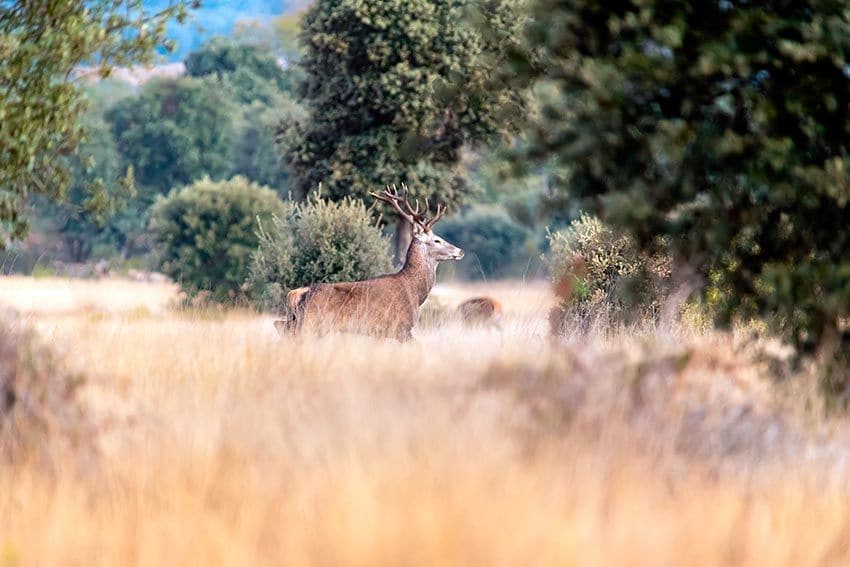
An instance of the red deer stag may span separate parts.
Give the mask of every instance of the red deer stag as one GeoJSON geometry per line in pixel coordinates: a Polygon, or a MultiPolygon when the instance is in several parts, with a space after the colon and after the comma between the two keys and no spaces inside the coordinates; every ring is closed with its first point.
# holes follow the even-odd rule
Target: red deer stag
{"type": "Polygon", "coordinates": [[[482,296],[469,299],[461,303],[458,307],[458,312],[464,324],[470,326],[486,325],[499,329],[501,328],[501,321],[502,305],[496,300],[489,297],[482,296]]]}
{"type": "Polygon", "coordinates": [[[289,293],[288,299],[294,318],[289,321],[278,321],[274,324],[280,332],[291,328],[297,332],[305,331],[317,334],[338,331],[358,333],[406,341],[412,337],[412,330],[418,319],[419,310],[435,283],[437,266],[440,261],[461,259],[465,252],[433,233],[432,228],[445,212],[444,206],[438,206],[435,216],[429,220],[425,215],[427,210],[420,212],[419,202],[412,208],[407,197],[407,188],[402,184],[403,193],[399,193],[394,185],[379,194],[369,193],[376,199],[390,204],[400,216],[413,226],[413,239],[408,249],[404,265],[398,272],[362,281],[330,284],[314,284],[305,291],[301,288],[289,293]]]}

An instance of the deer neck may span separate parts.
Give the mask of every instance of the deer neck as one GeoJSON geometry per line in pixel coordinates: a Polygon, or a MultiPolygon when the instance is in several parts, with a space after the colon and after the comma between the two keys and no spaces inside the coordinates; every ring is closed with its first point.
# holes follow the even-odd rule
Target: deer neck
{"type": "Polygon", "coordinates": [[[417,297],[420,307],[427,298],[436,281],[437,261],[429,256],[424,245],[414,238],[409,247],[407,252],[405,264],[399,272],[399,276],[406,281],[410,290],[417,297]]]}

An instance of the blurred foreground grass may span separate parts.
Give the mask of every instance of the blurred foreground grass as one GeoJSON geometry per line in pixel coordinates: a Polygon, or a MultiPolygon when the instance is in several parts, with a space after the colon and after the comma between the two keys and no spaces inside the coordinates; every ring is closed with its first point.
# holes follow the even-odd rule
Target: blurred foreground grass
{"type": "Polygon", "coordinates": [[[19,308],[71,370],[88,376],[80,396],[94,427],[95,458],[58,454],[50,465],[25,461],[0,468],[0,565],[158,565],[162,564],[397,565],[830,565],[850,562],[850,485],[846,479],[848,437],[844,420],[817,421],[805,409],[808,391],[801,377],[794,392],[774,384],[772,367],[755,355],[755,346],[730,335],[644,331],[552,341],[546,339],[545,313],[552,301],[544,284],[503,283],[438,287],[433,298],[447,314],[462,299],[485,291],[505,304],[505,330],[466,330],[452,319],[420,329],[412,345],[345,335],[315,339],[277,338],[269,317],[240,311],[211,319],[196,312],[167,310],[175,290],[143,283],[0,279],[0,302],[19,308]]]}

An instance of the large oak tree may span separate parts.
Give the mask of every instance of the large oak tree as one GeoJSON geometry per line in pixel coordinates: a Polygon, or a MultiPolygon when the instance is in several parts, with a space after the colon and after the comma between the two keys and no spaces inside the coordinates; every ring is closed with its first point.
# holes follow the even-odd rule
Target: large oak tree
{"type": "Polygon", "coordinates": [[[846,2],[830,0],[775,1],[593,0],[535,0],[527,37],[530,56],[514,68],[536,74],[542,107],[530,134],[530,156],[561,165],[567,172],[558,188],[616,226],[630,230],[645,247],[669,246],[680,261],[692,265],[703,278],[703,292],[716,294],[720,322],[759,315],[805,351],[839,341],[850,312],[850,54],[850,13],[846,2]]]}
{"type": "MultiPolygon", "coordinates": [[[[300,63],[306,75],[301,95],[310,116],[306,120],[288,123],[282,132],[283,154],[293,177],[295,193],[303,196],[323,185],[323,195],[337,200],[349,195],[368,200],[368,193],[388,183],[407,182],[414,197],[430,197],[431,207],[441,202],[453,209],[463,202],[469,190],[457,166],[464,147],[511,131],[514,120],[522,115],[521,97],[505,82],[498,81],[495,71],[501,67],[508,49],[518,41],[522,2],[499,0],[318,0],[302,19],[302,39],[305,48],[300,63]]],[[[404,255],[409,237],[401,222],[396,256],[404,255]]]]}

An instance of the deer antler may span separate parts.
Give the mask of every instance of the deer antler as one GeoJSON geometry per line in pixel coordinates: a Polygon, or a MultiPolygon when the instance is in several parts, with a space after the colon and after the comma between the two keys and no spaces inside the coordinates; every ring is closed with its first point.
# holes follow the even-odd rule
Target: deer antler
{"type": "Polygon", "coordinates": [[[380,193],[369,192],[371,196],[378,200],[392,205],[398,214],[412,224],[418,225],[426,232],[430,231],[434,224],[438,221],[445,211],[445,206],[438,204],[436,216],[429,220],[424,217],[428,209],[426,199],[426,207],[424,211],[420,212],[420,202],[416,200],[415,208],[410,205],[408,198],[409,193],[406,185],[402,183],[402,193],[399,193],[397,187],[393,184],[380,193]]]}
{"type": "Polygon", "coordinates": [[[436,213],[434,217],[433,217],[424,224],[425,231],[431,231],[432,227],[437,223],[446,211],[446,206],[438,203],[436,213]]]}
{"type": "Polygon", "coordinates": [[[409,204],[406,193],[400,195],[394,183],[380,193],[369,192],[371,196],[380,201],[390,204],[400,216],[412,224],[421,224],[422,220],[419,211],[419,205],[414,210],[409,204]]]}

